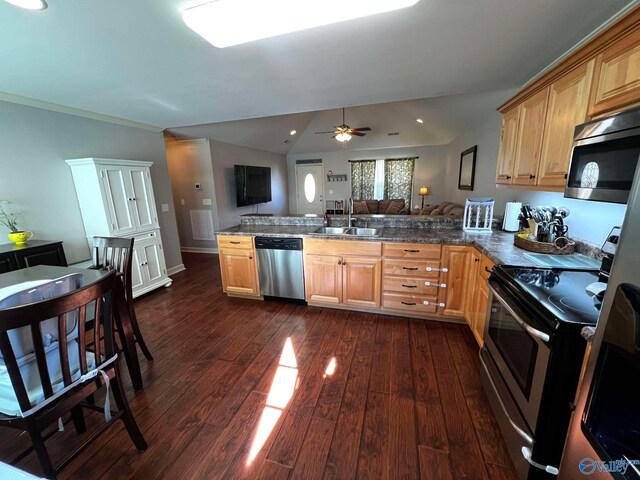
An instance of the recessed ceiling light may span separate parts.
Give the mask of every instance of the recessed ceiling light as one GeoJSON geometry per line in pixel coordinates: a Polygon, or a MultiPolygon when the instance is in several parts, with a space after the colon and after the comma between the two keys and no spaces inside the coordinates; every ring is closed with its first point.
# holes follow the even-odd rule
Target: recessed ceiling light
{"type": "Polygon", "coordinates": [[[408,7],[415,5],[419,0],[320,0],[217,0],[186,9],[183,13],[183,20],[193,30],[215,46],[221,48],[321,26],[408,7]]]}
{"type": "Polygon", "coordinates": [[[295,135],[297,132],[296,130],[291,130],[290,133],[291,136],[295,135]]]}
{"type": "Polygon", "coordinates": [[[421,124],[425,123],[424,122],[423,119],[419,118],[417,118],[416,121],[421,124]]]}
{"type": "Polygon", "coordinates": [[[47,8],[47,3],[43,0],[4,0],[7,2],[14,5],[25,9],[34,10],[43,10],[47,8]]]}

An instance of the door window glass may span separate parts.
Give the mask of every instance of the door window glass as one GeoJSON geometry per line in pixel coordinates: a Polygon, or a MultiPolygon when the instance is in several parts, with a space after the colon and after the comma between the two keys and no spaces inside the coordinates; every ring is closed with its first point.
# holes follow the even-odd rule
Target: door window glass
{"type": "Polygon", "coordinates": [[[316,182],[314,177],[311,173],[307,173],[305,177],[304,184],[304,192],[307,202],[311,203],[315,200],[316,194],[316,182]]]}

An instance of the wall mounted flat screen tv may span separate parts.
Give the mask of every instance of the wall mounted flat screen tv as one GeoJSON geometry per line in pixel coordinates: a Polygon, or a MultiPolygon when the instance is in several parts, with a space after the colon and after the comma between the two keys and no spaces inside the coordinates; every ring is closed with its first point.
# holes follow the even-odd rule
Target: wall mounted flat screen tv
{"type": "Polygon", "coordinates": [[[242,165],[234,165],[236,188],[237,207],[269,202],[272,200],[271,189],[271,169],[268,167],[261,167],[242,165]]]}

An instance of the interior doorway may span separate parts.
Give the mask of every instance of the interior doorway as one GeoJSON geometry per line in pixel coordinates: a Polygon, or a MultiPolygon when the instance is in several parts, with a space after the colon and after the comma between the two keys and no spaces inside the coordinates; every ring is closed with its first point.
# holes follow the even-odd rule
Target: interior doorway
{"type": "Polygon", "coordinates": [[[314,164],[312,165],[296,165],[296,172],[297,210],[298,214],[312,214],[323,215],[325,210],[324,205],[324,172],[322,164],[314,164]]]}

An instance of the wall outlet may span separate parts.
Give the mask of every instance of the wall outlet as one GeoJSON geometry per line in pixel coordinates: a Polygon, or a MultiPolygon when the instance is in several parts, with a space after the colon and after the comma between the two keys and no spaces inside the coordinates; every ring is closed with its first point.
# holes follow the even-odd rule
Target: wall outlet
{"type": "Polygon", "coordinates": [[[185,199],[180,199],[180,202],[182,206],[186,205],[185,199]]]}
{"type": "Polygon", "coordinates": [[[208,199],[204,198],[206,199],[202,199],[202,204],[205,205],[212,205],[212,200],[210,199],[208,199]]]}
{"type": "Polygon", "coordinates": [[[329,194],[333,194],[335,192],[333,190],[329,190],[329,194]]]}
{"type": "Polygon", "coordinates": [[[163,212],[169,212],[169,205],[165,203],[161,204],[162,213],[163,212]]]}

